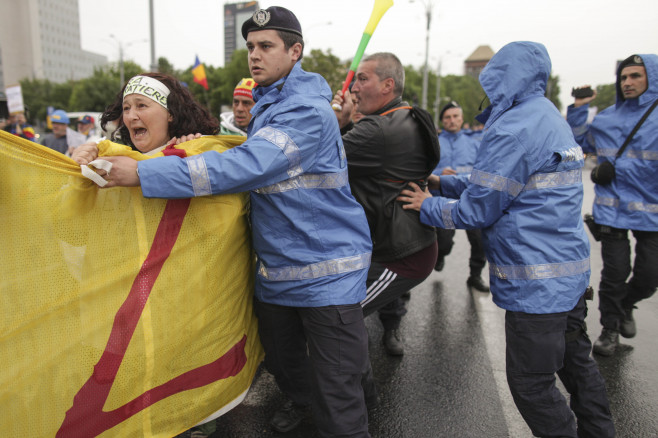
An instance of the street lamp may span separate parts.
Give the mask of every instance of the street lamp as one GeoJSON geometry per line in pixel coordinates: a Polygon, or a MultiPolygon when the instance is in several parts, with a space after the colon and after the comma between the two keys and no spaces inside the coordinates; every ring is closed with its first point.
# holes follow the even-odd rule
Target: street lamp
{"type": "MultiPolygon", "coordinates": [[[[120,88],[122,88],[124,84],[124,44],[113,34],[108,35],[117,42],[119,49],[119,59],[120,81],[120,88]]],[[[125,47],[128,47],[136,43],[147,42],[149,39],[139,39],[141,40],[130,41],[132,42],[125,43],[125,47]]]]}
{"type": "MultiPolygon", "coordinates": [[[[430,28],[432,11],[433,3],[432,5],[432,0],[419,0],[425,8],[427,26],[426,27],[425,55],[423,71],[422,96],[421,106],[423,109],[427,109],[427,101],[428,79],[428,67],[429,45],[430,28]]],[[[411,4],[415,0],[410,0],[411,4]]]]}
{"type": "Polygon", "coordinates": [[[434,118],[435,126],[438,127],[439,125],[439,121],[440,99],[440,89],[441,79],[442,59],[443,58],[439,57],[437,72],[436,91],[435,101],[434,108],[434,118]]]}
{"type": "Polygon", "coordinates": [[[442,99],[440,98],[441,80],[442,63],[443,57],[453,53],[449,52],[451,51],[447,51],[443,55],[439,57],[437,72],[436,91],[434,106],[434,121],[436,126],[439,127],[439,112],[442,99]]]}

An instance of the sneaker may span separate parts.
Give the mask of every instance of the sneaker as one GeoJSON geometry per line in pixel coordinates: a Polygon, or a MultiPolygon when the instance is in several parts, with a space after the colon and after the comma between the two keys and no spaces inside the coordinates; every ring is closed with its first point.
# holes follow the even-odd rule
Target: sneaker
{"type": "Polygon", "coordinates": [[[402,342],[399,333],[398,329],[392,329],[388,330],[385,330],[383,338],[383,343],[388,354],[394,356],[400,356],[404,355],[404,350],[402,342]]]}
{"type": "Polygon", "coordinates": [[[475,289],[481,292],[489,292],[490,290],[489,286],[486,285],[483,280],[481,276],[472,276],[468,278],[467,282],[467,286],[475,289]]]}
{"type": "Polygon", "coordinates": [[[292,400],[288,400],[272,417],[270,420],[270,424],[275,431],[282,433],[288,432],[298,427],[306,415],[306,409],[301,406],[295,405],[292,400]]]}
{"type": "Polygon", "coordinates": [[[624,317],[620,325],[620,334],[625,338],[633,338],[637,332],[636,323],[633,316],[633,309],[636,307],[632,307],[624,310],[624,317]]]}
{"type": "Polygon", "coordinates": [[[616,349],[619,344],[619,332],[615,330],[611,329],[603,328],[602,332],[598,339],[595,342],[593,348],[593,352],[600,355],[605,356],[610,356],[614,353],[616,349]]]}
{"type": "Polygon", "coordinates": [[[442,257],[438,259],[435,265],[434,270],[438,272],[442,271],[445,265],[445,259],[442,257]]]}

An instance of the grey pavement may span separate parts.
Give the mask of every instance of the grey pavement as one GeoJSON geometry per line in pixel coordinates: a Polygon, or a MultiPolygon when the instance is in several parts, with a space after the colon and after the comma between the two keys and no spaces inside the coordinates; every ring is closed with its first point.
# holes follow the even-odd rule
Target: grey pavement
{"type": "MultiPolygon", "coordinates": [[[[469,244],[463,231],[457,231],[455,245],[442,273],[435,272],[423,283],[412,290],[406,315],[400,328],[405,342],[405,355],[399,358],[387,356],[381,343],[382,328],[375,314],[366,320],[370,338],[370,355],[381,398],[381,405],[370,414],[370,432],[373,438],[496,437],[532,437],[531,433],[518,413],[510,396],[505,375],[504,311],[493,304],[490,294],[471,291],[467,288],[469,244]]],[[[658,357],[655,339],[658,334],[658,295],[641,302],[635,313],[639,333],[634,339],[623,339],[618,353],[608,358],[595,356],[606,383],[618,437],[658,437],[658,357]]],[[[269,418],[284,401],[270,374],[262,372],[255,381],[245,401],[216,422],[218,429],[213,438],[245,438],[268,437],[309,438],[320,437],[310,418],[304,420],[298,429],[283,435],[272,431],[268,423],[269,418]]],[[[588,332],[592,341],[597,338],[601,329],[596,298],[589,302],[588,332]]],[[[601,265],[599,244],[592,240],[592,284],[596,290],[599,282],[601,265]]],[[[586,195],[584,211],[591,211],[593,189],[587,169],[584,174],[586,195]]]]}

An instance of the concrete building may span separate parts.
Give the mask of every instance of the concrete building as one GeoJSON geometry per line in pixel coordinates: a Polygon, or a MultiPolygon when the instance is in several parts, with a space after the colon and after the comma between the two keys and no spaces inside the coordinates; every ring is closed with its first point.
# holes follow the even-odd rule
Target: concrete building
{"type": "Polygon", "coordinates": [[[480,73],[487,63],[493,57],[495,53],[490,46],[486,45],[482,45],[477,48],[464,62],[464,75],[472,76],[476,79],[478,79],[480,73]]]}
{"type": "Polygon", "coordinates": [[[241,29],[242,23],[252,16],[254,12],[260,9],[257,1],[248,1],[250,2],[232,3],[224,4],[224,65],[229,64],[232,58],[233,52],[240,49],[246,49],[246,43],[241,33],[241,29]]]}
{"type": "Polygon", "coordinates": [[[53,82],[60,83],[69,80],[75,80],[91,76],[95,67],[100,67],[108,64],[105,56],[81,50],[78,0],[0,0],[0,88],[16,84],[22,79],[47,79],[53,82]]]}

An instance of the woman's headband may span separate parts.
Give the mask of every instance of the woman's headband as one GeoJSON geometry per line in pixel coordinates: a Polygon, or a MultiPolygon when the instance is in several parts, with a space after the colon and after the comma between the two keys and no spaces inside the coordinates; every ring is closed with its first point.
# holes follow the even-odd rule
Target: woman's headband
{"type": "Polygon", "coordinates": [[[160,81],[154,78],[146,76],[136,76],[131,78],[126,86],[123,94],[123,98],[131,94],[140,94],[153,100],[161,105],[166,109],[168,109],[167,102],[167,98],[170,92],[170,90],[160,81]]]}

